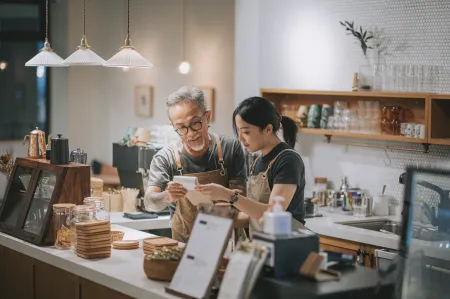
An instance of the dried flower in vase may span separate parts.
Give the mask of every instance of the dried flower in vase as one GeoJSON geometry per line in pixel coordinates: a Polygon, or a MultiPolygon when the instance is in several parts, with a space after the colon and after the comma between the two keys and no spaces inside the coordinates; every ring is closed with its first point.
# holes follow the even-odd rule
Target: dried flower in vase
{"type": "Polygon", "coordinates": [[[4,173],[9,181],[10,178],[12,173],[13,167],[13,160],[12,155],[11,153],[7,151],[7,152],[1,155],[0,158],[0,172],[4,173]]]}
{"type": "Polygon", "coordinates": [[[363,30],[361,26],[359,26],[359,30],[358,32],[358,27],[354,25],[354,21],[351,22],[345,21],[344,22],[340,21],[340,24],[346,29],[347,33],[347,35],[353,35],[359,42],[365,57],[367,54],[367,49],[372,49],[372,47],[368,45],[368,41],[373,38],[372,34],[366,30],[363,31],[363,30]]]}

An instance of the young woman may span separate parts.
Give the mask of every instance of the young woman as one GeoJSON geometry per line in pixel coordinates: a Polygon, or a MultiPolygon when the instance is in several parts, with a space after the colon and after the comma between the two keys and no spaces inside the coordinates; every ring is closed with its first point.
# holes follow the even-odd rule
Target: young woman
{"type": "Polygon", "coordinates": [[[293,120],[279,114],[270,101],[260,97],[251,97],[240,103],[233,113],[233,125],[235,133],[245,148],[250,152],[261,151],[261,156],[255,161],[250,170],[250,175],[247,185],[247,196],[242,195],[235,191],[216,184],[198,185],[196,189],[206,195],[210,195],[214,201],[226,201],[231,203],[242,212],[237,221],[242,224],[246,219],[250,221],[250,228],[254,230],[260,230],[261,228],[259,220],[263,215],[273,204],[273,198],[280,195],[286,200],[282,204],[283,208],[292,214],[292,223],[293,229],[303,227],[304,221],[304,214],[303,210],[304,202],[305,173],[303,161],[299,155],[293,148],[296,142],[297,126],[293,120]],[[282,128],[284,143],[276,134],[282,128]]]}

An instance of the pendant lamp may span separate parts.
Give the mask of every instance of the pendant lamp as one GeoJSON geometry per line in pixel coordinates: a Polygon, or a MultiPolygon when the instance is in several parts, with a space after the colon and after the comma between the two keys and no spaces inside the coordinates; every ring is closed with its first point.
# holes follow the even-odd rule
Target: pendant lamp
{"type": "Polygon", "coordinates": [[[190,70],[191,67],[189,62],[185,59],[185,26],[186,28],[185,21],[185,0],[181,0],[182,2],[182,55],[183,59],[178,68],[179,72],[182,74],[189,74],[190,70]]]}
{"type": "Polygon", "coordinates": [[[90,48],[87,42],[86,35],[86,10],[85,8],[86,4],[86,0],[83,0],[83,35],[81,40],[81,44],[77,48],[77,50],[66,59],[64,60],[63,64],[70,66],[88,66],[103,65],[106,61],[103,59],[93,51],[90,48]]]}
{"type": "Polygon", "coordinates": [[[45,39],[44,46],[37,55],[36,55],[31,59],[25,63],[25,66],[36,66],[57,67],[63,67],[67,66],[63,64],[63,59],[53,51],[48,40],[48,0],[46,0],[46,35],[45,39]]]}
{"type": "Polygon", "coordinates": [[[130,25],[130,0],[127,0],[127,13],[128,11],[127,20],[127,36],[125,42],[125,44],[121,47],[120,51],[104,63],[104,67],[111,67],[134,68],[150,68],[154,65],[136,51],[132,45],[131,39],[129,31],[130,25]]]}

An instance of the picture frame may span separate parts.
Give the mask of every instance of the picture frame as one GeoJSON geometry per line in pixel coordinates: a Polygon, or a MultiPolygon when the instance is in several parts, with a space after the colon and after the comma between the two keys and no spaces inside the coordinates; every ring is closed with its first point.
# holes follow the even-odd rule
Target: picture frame
{"type": "Polygon", "coordinates": [[[207,110],[211,110],[212,112],[211,122],[213,122],[215,118],[215,89],[212,87],[200,87],[202,90],[204,94],[205,106],[206,104],[207,110]]]}
{"type": "Polygon", "coordinates": [[[135,98],[134,102],[135,110],[135,115],[139,117],[152,117],[153,113],[153,87],[149,85],[139,85],[135,87],[135,98]]]}

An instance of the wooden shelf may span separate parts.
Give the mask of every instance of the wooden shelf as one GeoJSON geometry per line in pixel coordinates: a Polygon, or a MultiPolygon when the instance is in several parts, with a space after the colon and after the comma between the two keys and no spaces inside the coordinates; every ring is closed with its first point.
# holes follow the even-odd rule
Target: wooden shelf
{"type": "MultiPolygon", "coordinates": [[[[261,89],[261,94],[267,94],[265,93],[273,94],[296,95],[303,95],[326,96],[335,96],[358,97],[369,97],[392,98],[398,98],[411,99],[418,98],[423,99],[431,97],[441,96],[441,95],[425,93],[417,93],[395,92],[375,92],[371,91],[363,92],[341,91],[323,91],[305,90],[271,89],[261,89]]],[[[449,98],[448,94],[446,97],[449,98]]]]}
{"type": "Polygon", "coordinates": [[[432,144],[441,145],[450,145],[450,138],[430,138],[428,141],[428,143],[432,144]]]}
{"type": "MultiPolygon", "coordinates": [[[[267,88],[261,90],[261,96],[267,99],[273,103],[281,114],[284,110],[289,111],[288,116],[295,117],[292,113],[301,106],[320,105],[328,105],[333,106],[336,101],[343,101],[348,103],[348,109],[356,110],[359,109],[359,101],[378,101],[380,109],[384,106],[399,106],[403,108],[404,114],[403,122],[407,123],[422,124],[426,126],[425,138],[419,139],[395,135],[353,133],[347,132],[304,128],[300,128],[299,132],[306,134],[326,135],[328,142],[332,136],[360,139],[367,139],[409,143],[422,144],[426,153],[430,144],[450,145],[450,131],[447,129],[450,125],[450,94],[391,92],[380,92],[368,91],[364,92],[342,91],[291,90],[287,89],[273,89],[267,88]]],[[[400,150],[416,150],[408,148],[397,148],[400,150]]],[[[392,146],[386,145],[386,147],[394,148],[392,146]]],[[[360,142],[358,145],[364,145],[360,142]]]]}
{"type": "MultiPolygon", "coordinates": [[[[332,136],[352,138],[363,139],[369,139],[391,141],[399,142],[416,143],[427,143],[427,139],[418,139],[395,135],[381,134],[370,134],[358,133],[339,131],[318,129],[308,128],[300,128],[297,130],[301,133],[320,135],[327,135],[332,136]]],[[[450,138],[449,140],[448,140],[450,145],[450,138]]]]}

